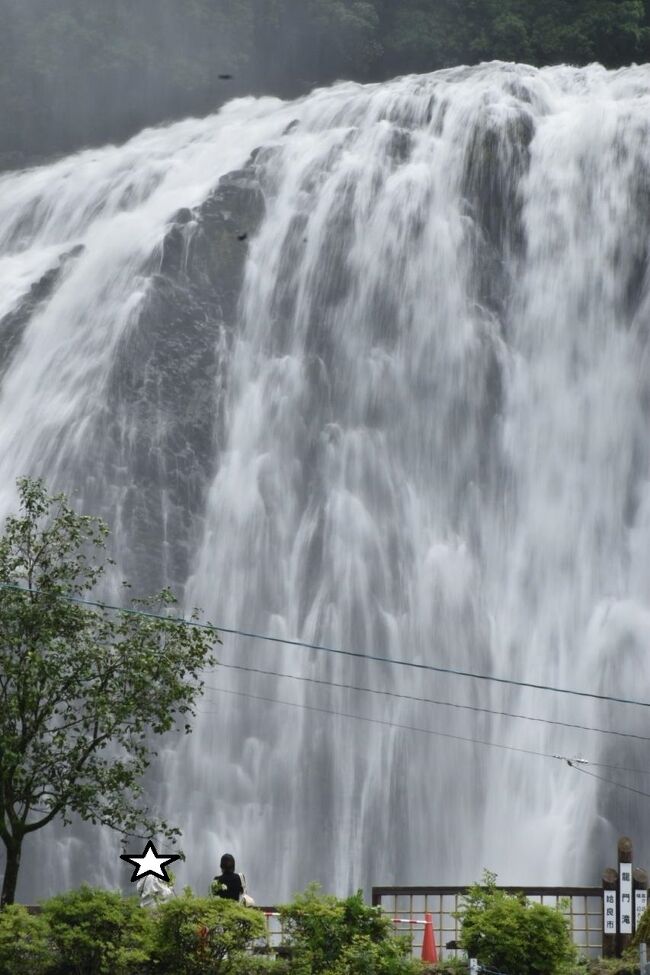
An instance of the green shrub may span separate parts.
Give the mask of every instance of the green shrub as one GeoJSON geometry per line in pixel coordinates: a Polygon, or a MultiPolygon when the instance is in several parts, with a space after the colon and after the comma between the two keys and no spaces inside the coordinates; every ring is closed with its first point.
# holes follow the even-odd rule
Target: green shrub
{"type": "Polygon", "coordinates": [[[400,975],[422,969],[411,958],[407,939],[394,937],[391,921],[384,916],[379,908],[369,907],[364,903],[361,891],[345,900],[321,894],[317,886],[312,885],[289,905],[280,908],[286,941],[294,950],[293,972],[304,971],[314,975],[400,975]]]}
{"type": "Polygon", "coordinates": [[[622,958],[604,958],[590,959],[585,961],[582,969],[577,975],[639,975],[639,959],[638,948],[628,948],[623,953],[622,958]]]}
{"type": "Polygon", "coordinates": [[[639,920],[632,942],[633,946],[637,946],[643,942],[647,943],[650,942],[650,906],[644,912],[639,920]]]}
{"type": "Polygon", "coordinates": [[[243,955],[234,960],[229,970],[229,975],[303,975],[302,971],[296,968],[290,959],[278,959],[253,955],[243,955]]]}
{"type": "Polygon", "coordinates": [[[462,923],[461,944],[470,957],[476,957],[481,964],[498,970],[506,975],[559,975],[575,963],[576,954],[567,920],[559,910],[526,901],[524,895],[509,895],[496,888],[495,875],[486,872],[483,885],[474,885],[465,897],[458,915],[462,923]]]}
{"type": "Polygon", "coordinates": [[[49,941],[47,925],[42,917],[30,915],[26,908],[19,905],[12,905],[0,910],[0,975],[42,975],[54,964],[54,953],[49,941]]]}
{"type": "Polygon", "coordinates": [[[43,906],[43,916],[60,957],[60,965],[56,975],[140,975],[144,964],[149,960],[152,941],[153,922],[149,912],[142,908],[136,898],[125,898],[120,893],[84,887],[50,898],[43,906]]]}
{"type": "Polygon", "coordinates": [[[156,971],[170,975],[213,975],[234,971],[245,950],[255,940],[265,935],[264,919],[260,912],[226,899],[194,897],[187,889],[183,895],[160,905],[154,913],[156,929],[154,959],[157,965],[156,971]]]}
{"type": "Polygon", "coordinates": [[[423,975],[467,975],[468,971],[468,962],[464,958],[450,957],[435,963],[427,963],[423,969],[423,975]]]}
{"type": "Polygon", "coordinates": [[[412,958],[408,946],[408,939],[401,937],[392,937],[388,940],[378,943],[373,941],[366,935],[354,937],[349,945],[344,947],[339,958],[331,968],[331,975],[421,975],[423,968],[422,963],[412,958]]]}

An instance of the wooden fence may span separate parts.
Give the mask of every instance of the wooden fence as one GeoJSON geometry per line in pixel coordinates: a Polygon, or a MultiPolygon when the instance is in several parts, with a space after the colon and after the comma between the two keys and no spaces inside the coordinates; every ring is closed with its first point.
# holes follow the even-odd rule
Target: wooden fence
{"type": "MultiPolygon", "coordinates": [[[[394,918],[423,921],[425,913],[430,913],[433,918],[434,932],[439,955],[443,959],[460,955],[456,948],[446,946],[455,944],[460,936],[460,924],[455,914],[459,909],[466,887],[444,886],[383,886],[372,888],[372,903],[394,918]]],[[[522,893],[531,901],[554,907],[566,900],[566,914],[570,922],[574,942],[584,957],[600,957],[603,952],[603,893],[601,887],[499,887],[508,893],[522,893]]],[[[414,954],[420,952],[423,935],[423,925],[404,924],[399,926],[401,933],[411,935],[414,954]]]]}

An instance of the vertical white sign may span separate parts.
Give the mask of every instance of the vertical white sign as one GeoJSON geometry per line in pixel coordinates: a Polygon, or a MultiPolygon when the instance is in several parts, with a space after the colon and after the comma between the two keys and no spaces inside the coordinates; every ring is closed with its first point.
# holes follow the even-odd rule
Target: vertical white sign
{"type": "Polygon", "coordinates": [[[603,893],[603,930],[604,934],[611,934],[615,935],[617,931],[616,918],[616,891],[612,890],[605,890],[603,893]]]}
{"type": "Polygon", "coordinates": [[[632,863],[620,863],[619,866],[620,921],[619,930],[621,934],[632,934],[632,863]]]}
{"type": "Polygon", "coordinates": [[[647,907],[647,890],[638,889],[635,893],[635,931],[638,926],[640,920],[647,907]]]}

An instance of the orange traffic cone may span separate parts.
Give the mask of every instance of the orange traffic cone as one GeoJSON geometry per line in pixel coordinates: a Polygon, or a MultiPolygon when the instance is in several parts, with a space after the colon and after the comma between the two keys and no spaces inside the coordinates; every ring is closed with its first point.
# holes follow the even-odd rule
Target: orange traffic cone
{"type": "Polygon", "coordinates": [[[425,923],[421,957],[422,961],[432,963],[436,963],[438,959],[435,938],[433,928],[432,914],[426,912],[425,917],[425,923]]]}

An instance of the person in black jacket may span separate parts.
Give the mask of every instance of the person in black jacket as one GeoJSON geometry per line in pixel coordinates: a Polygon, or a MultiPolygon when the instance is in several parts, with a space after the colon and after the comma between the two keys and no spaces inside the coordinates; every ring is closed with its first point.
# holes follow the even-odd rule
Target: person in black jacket
{"type": "Polygon", "coordinates": [[[226,853],[221,858],[220,865],[222,872],[220,876],[215,877],[211,886],[212,892],[217,896],[238,901],[244,892],[242,881],[240,875],[235,872],[235,858],[230,854],[226,853]]]}

